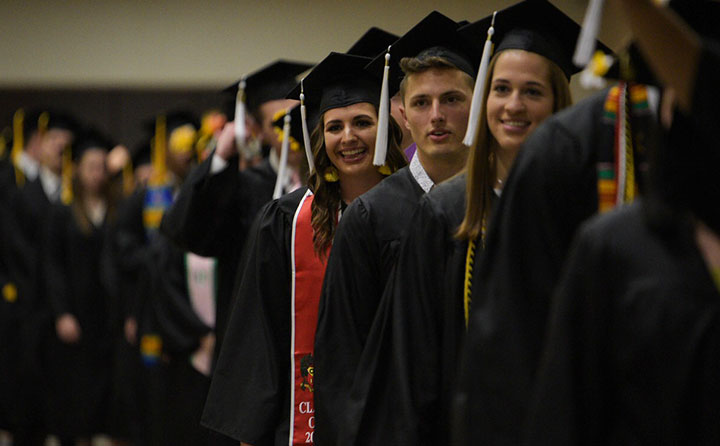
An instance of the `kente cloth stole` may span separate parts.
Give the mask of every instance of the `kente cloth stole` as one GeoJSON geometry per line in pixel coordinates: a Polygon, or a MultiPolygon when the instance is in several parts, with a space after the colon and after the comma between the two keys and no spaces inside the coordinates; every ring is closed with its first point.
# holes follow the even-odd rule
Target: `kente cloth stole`
{"type": "Polygon", "coordinates": [[[637,174],[638,161],[637,156],[639,148],[634,146],[636,141],[632,131],[632,117],[640,113],[646,113],[649,109],[647,88],[643,85],[630,84],[622,82],[610,90],[606,98],[604,106],[604,120],[614,123],[613,147],[601,147],[598,155],[597,174],[598,209],[600,213],[606,212],[618,205],[630,203],[634,200],[638,193],[637,174]]]}
{"type": "Polygon", "coordinates": [[[292,271],[291,286],[291,362],[292,366],[291,381],[291,411],[289,445],[312,444],[315,424],[313,399],[314,395],[313,379],[314,371],[314,362],[313,351],[321,291],[326,267],[327,252],[323,258],[318,257],[313,244],[313,230],[311,222],[311,206],[313,199],[312,193],[308,190],[299,205],[293,220],[291,256],[292,271]]]}

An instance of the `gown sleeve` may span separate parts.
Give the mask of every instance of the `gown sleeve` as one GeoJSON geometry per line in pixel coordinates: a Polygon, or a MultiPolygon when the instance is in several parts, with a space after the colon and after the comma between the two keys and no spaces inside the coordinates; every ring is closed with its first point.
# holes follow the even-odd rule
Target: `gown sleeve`
{"type": "Polygon", "coordinates": [[[573,115],[567,115],[577,127],[588,129],[582,136],[569,132],[567,125],[557,123],[558,114],[544,122],[528,139],[518,155],[488,229],[486,247],[473,288],[474,299],[468,333],[478,345],[475,353],[480,367],[460,376],[459,400],[476,402],[481,415],[473,419],[468,428],[490,442],[516,444],[525,413],[542,346],[550,300],[575,231],[583,221],[597,211],[595,146],[602,144],[596,130],[600,107],[588,111],[587,105],[584,110],[575,109],[573,115]],[[465,393],[471,384],[473,391],[465,393]]]}
{"type": "Polygon", "coordinates": [[[368,211],[361,200],[357,200],[348,207],[339,224],[327,265],[320,303],[315,343],[315,370],[314,383],[315,389],[314,404],[317,422],[314,439],[317,444],[336,444],[338,431],[344,422],[340,415],[346,412],[347,401],[361,354],[383,291],[380,268],[381,260],[368,211]]]}
{"type": "Polygon", "coordinates": [[[44,259],[44,274],[46,294],[53,314],[55,318],[65,313],[73,313],[68,296],[68,274],[66,268],[68,258],[65,248],[67,241],[66,233],[68,226],[69,209],[58,205],[52,205],[46,227],[47,250],[44,259]]]}
{"type": "MultiPolygon", "coordinates": [[[[608,327],[610,322],[608,310],[611,294],[606,285],[608,280],[600,280],[599,272],[604,270],[600,245],[582,231],[570,254],[567,263],[568,267],[558,285],[550,314],[548,336],[530,406],[525,437],[526,444],[568,445],[592,443],[603,436],[603,417],[611,408],[605,407],[602,388],[604,371],[608,364],[601,356],[602,346],[609,335],[601,333],[602,327],[608,327]]],[[[476,370],[480,365],[473,359],[469,359],[476,370]]]]}
{"type": "Polygon", "coordinates": [[[384,291],[378,312],[360,362],[352,392],[352,400],[348,413],[347,427],[343,433],[342,444],[406,445],[442,444],[448,441],[447,420],[442,408],[446,408],[453,377],[444,375],[450,369],[454,369],[454,353],[443,348],[450,345],[458,329],[464,331],[464,323],[459,299],[446,299],[447,268],[446,261],[453,246],[446,235],[450,233],[445,221],[433,207],[428,199],[424,197],[414,215],[408,231],[402,240],[397,262],[384,291]]]}
{"type": "Polygon", "coordinates": [[[192,306],[187,290],[187,283],[184,259],[184,253],[173,245],[168,239],[163,238],[158,244],[156,253],[157,259],[154,275],[157,286],[157,292],[153,293],[154,299],[154,310],[164,343],[171,353],[188,354],[198,347],[200,338],[212,330],[199,319],[192,306]]]}
{"type": "Polygon", "coordinates": [[[184,183],[173,205],[165,212],[161,226],[161,231],[182,248],[203,256],[219,257],[226,254],[235,247],[242,245],[244,238],[243,224],[248,224],[243,217],[245,213],[242,194],[243,184],[242,177],[238,170],[238,157],[230,158],[228,167],[217,173],[210,173],[212,154],[205,161],[192,171],[189,177],[184,183]]]}
{"type": "Polygon", "coordinates": [[[290,275],[289,264],[290,222],[276,200],[264,206],[253,225],[238,275],[235,293],[235,302],[210,388],[201,423],[211,429],[238,440],[255,445],[272,444],[275,428],[283,417],[289,396],[290,340],[290,275]]]}

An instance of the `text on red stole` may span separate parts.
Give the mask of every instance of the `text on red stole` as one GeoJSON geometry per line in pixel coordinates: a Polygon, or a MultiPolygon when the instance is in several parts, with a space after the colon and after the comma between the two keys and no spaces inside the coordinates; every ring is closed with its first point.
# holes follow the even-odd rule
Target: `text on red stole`
{"type": "Polygon", "coordinates": [[[295,376],[293,439],[293,445],[313,444],[313,434],[315,425],[313,400],[314,390],[313,386],[314,364],[313,350],[321,290],[325,271],[327,255],[322,259],[317,256],[313,243],[313,229],[311,223],[311,205],[313,196],[309,195],[303,202],[296,220],[294,247],[295,251],[295,312],[292,316],[295,320],[294,378],[295,376]]]}

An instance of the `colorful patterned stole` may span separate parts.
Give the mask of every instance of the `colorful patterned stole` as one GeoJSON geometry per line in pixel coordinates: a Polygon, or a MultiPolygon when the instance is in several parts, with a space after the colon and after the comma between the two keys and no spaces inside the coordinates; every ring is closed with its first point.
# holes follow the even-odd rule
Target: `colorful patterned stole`
{"type": "Polygon", "coordinates": [[[643,85],[622,83],[610,89],[604,105],[604,120],[614,123],[614,141],[612,147],[602,147],[598,156],[597,175],[598,211],[603,214],[618,205],[631,203],[638,196],[637,167],[639,163],[637,159],[638,154],[643,154],[644,148],[638,142],[633,132],[633,116],[649,113],[647,88],[643,85]]]}
{"type": "Polygon", "coordinates": [[[290,445],[312,444],[315,424],[313,400],[314,392],[313,384],[314,366],[313,348],[318,316],[319,303],[326,264],[327,255],[321,258],[316,254],[313,243],[313,229],[311,223],[311,206],[313,199],[312,193],[308,190],[299,205],[293,220],[291,257],[292,271],[291,316],[291,360],[292,366],[291,389],[290,445]]]}

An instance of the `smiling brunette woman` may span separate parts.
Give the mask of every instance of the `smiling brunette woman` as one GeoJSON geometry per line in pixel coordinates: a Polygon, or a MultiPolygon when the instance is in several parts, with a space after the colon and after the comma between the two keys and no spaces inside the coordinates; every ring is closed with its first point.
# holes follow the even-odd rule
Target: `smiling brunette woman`
{"type": "Polygon", "coordinates": [[[312,443],[314,432],[313,382],[314,368],[313,348],[319,301],[327,258],[339,219],[347,204],[380,182],[383,178],[407,164],[399,146],[401,133],[394,120],[390,122],[387,164],[379,168],[373,165],[378,116],[380,82],[362,71],[370,59],[332,52],[303,81],[288,97],[304,97],[308,116],[316,117],[317,122],[310,142],[313,158],[309,186],[273,201],[263,208],[255,222],[245,250],[235,294],[236,301],[216,368],[202,422],[208,427],[249,445],[280,445],[312,443]]]}

